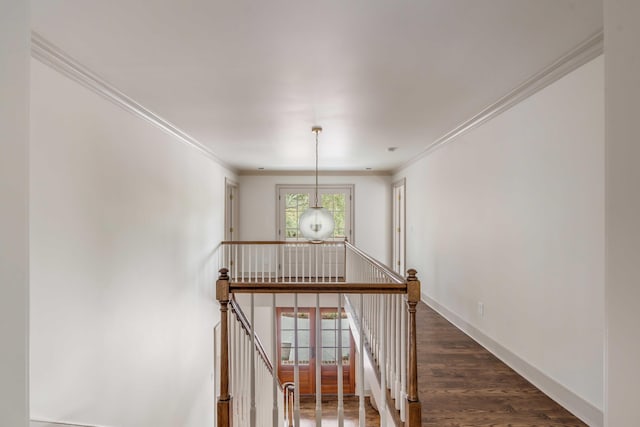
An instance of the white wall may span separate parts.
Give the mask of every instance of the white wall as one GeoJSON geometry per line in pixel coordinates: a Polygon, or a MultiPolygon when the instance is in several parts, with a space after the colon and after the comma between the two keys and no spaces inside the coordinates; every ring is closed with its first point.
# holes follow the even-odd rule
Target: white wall
{"type": "Polygon", "coordinates": [[[28,418],[28,232],[28,148],[29,98],[28,94],[29,80],[29,2],[21,0],[7,0],[0,2],[0,239],[0,425],[13,427],[26,426],[28,418]]]}
{"type": "Polygon", "coordinates": [[[638,408],[638,386],[640,382],[640,243],[640,147],[638,135],[638,124],[640,120],[640,58],[638,47],[640,36],[640,3],[636,0],[605,0],[606,100],[606,183],[607,203],[606,207],[607,257],[606,297],[607,331],[606,394],[605,403],[606,425],[610,427],[640,426],[640,412],[638,408]]]}
{"type": "Polygon", "coordinates": [[[401,171],[394,178],[407,177],[407,265],[417,268],[425,296],[490,341],[548,380],[546,392],[561,400],[568,395],[577,395],[573,402],[563,402],[595,425],[601,423],[603,400],[604,272],[604,119],[603,58],[599,57],[492,120],[473,130],[401,171]],[[479,315],[478,302],[484,302],[484,316],[479,315]]]}
{"type": "Polygon", "coordinates": [[[219,164],[35,60],[32,64],[31,222],[31,390],[32,418],[45,420],[116,427],[212,426],[215,400],[212,381],[213,327],[219,316],[214,294],[215,270],[213,251],[223,237],[224,178],[228,174],[219,164]]]}
{"type": "MultiPolygon", "coordinates": [[[[373,257],[388,265],[391,257],[391,180],[389,176],[366,175],[327,176],[320,175],[320,184],[354,184],[354,222],[355,244],[373,257]]],[[[275,240],[277,231],[276,224],[276,184],[314,184],[315,176],[305,176],[243,175],[239,179],[240,208],[240,239],[245,240],[275,240]]]]}

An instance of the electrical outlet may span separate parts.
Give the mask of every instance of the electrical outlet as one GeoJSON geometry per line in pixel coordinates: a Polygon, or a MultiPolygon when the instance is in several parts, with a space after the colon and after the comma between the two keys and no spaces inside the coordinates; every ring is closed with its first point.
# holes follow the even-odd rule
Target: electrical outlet
{"type": "Polygon", "coordinates": [[[482,302],[478,302],[478,315],[481,317],[485,316],[484,315],[484,303],[482,302]]]}

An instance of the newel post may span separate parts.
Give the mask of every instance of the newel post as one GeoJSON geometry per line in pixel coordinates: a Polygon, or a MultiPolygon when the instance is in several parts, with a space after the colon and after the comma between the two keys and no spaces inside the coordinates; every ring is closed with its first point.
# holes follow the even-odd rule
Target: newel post
{"type": "Polygon", "coordinates": [[[417,370],[417,348],[416,325],[416,307],[421,298],[420,281],[416,278],[417,271],[409,268],[407,280],[407,295],[408,323],[408,362],[407,367],[408,371],[407,376],[408,380],[407,401],[407,415],[405,423],[405,427],[416,427],[421,426],[421,406],[418,395],[418,390],[417,379],[418,375],[417,370]]]}
{"type": "Polygon", "coordinates": [[[216,283],[216,297],[220,304],[221,320],[220,318],[221,341],[220,370],[220,393],[217,404],[217,427],[232,427],[232,421],[231,417],[232,413],[232,398],[229,393],[229,357],[228,306],[230,297],[229,292],[229,282],[228,269],[223,268],[219,270],[220,275],[216,283]]]}

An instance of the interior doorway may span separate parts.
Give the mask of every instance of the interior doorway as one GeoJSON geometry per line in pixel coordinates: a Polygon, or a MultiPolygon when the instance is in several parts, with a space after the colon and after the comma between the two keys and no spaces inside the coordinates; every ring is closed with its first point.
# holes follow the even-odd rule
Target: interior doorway
{"type": "Polygon", "coordinates": [[[401,179],[393,184],[393,234],[393,259],[392,263],[394,271],[404,277],[406,273],[406,199],[406,178],[401,179]]]}
{"type": "Polygon", "coordinates": [[[225,225],[224,240],[229,241],[238,240],[239,232],[239,200],[238,193],[239,191],[238,184],[234,181],[227,178],[225,180],[225,225]]]}
{"type": "MultiPolygon", "coordinates": [[[[343,309],[341,323],[341,330],[338,329],[338,314],[336,308],[321,308],[318,314],[314,308],[298,308],[298,360],[300,384],[300,394],[315,394],[316,388],[316,361],[320,356],[321,376],[321,390],[323,394],[337,394],[338,362],[338,357],[342,357],[343,383],[343,393],[352,395],[355,391],[355,345],[350,331],[348,318],[343,309]],[[319,320],[322,350],[320,355],[316,350],[316,327],[319,320]],[[339,354],[338,340],[342,340],[342,355],[339,354]]],[[[277,337],[279,366],[278,373],[281,382],[293,382],[294,378],[295,345],[294,334],[294,308],[277,308],[277,337]]]]}

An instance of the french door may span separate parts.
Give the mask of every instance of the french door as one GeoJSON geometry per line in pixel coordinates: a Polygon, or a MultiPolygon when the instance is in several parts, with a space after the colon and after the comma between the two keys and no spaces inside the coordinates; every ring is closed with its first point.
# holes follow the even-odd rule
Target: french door
{"type": "MultiPolygon", "coordinates": [[[[342,312],[341,330],[338,329],[338,314],[336,308],[321,308],[320,313],[316,313],[316,308],[298,308],[298,337],[297,342],[300,385],[300,394],[314,394],[316,390],[316,372],[317,358],[320,357],[321,381],[321,389],[323,394],[337,394],[338,364],[338,358],[342,357],[343,390],[345,394],[351,394],[355,392],[355,348],[346,313],[342,312]],[[316,351],[316,326],[320,326],[322,351],[316,351]],[[342,340],[342,355],[339,354],[338,340],[342,340]]],[[[294,332],[294,308],[278,308],[277,313],[277,335],[279,365],[278,374],[281,382],[294,382],[295,345],[294,332]]]]}

